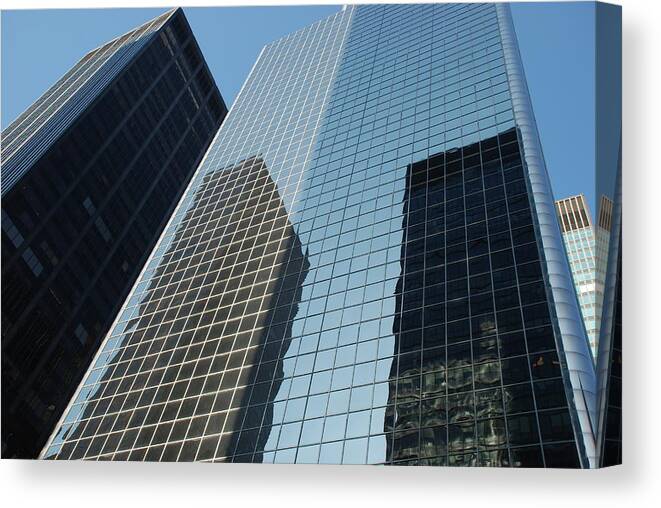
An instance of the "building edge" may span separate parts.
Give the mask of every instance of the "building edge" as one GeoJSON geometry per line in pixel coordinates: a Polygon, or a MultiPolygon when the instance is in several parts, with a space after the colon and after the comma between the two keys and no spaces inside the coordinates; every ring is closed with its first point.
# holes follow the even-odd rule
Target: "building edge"
{"type": "Polygon", "coordinates": [[[518,45],[510,8],[507,3],[496,3],[495,7],[499,24],[505,64],[515,119],[523,149],[527,179],[535,215],[534,221],[543,249],[542,264],[549,286],[547,290],[556,320],[554,325],[557,345],[559,352],[567,398],[570,402],[570,413],[575,433],[582,468],[597,468],[595,439],[596,409],[596,379],[594,365],[589,348],[573,282],[559,227],[550,181],[546,167],[518,45]]]}
{"type": "MultiPolygon", "coordinates": [[[[154,36],[181,8],[173,8],[158,16],[96,48],[87,52],[74,65],[74,68],[93,53],[107,46],[108,56],[95,72],[86,77],[73,92],[60,103],[58,107],[48,114],[42,124],[37,126],[11,153],[7,154],[2,163],[4,176],[0,189],[0,193],[3,198],[25,175],[33,164],[40,159],[60,136],[76,123],[87,108],[91,107],[113,80],[122,74],[127,65],[138,57],[154,36]],[[119,45],[115,47],[118,41],[129,36],[133,38],[133,44],[129,47],[119,45]],[[99,71],[104,68],[108,70],[102,75],[99,71]]],[[[35,104],[43,100],[50,94],[58,93],[58,83],[66,73],[40,96],[2,132],[2,138],[6,137],[7,133],[17,128],[28,118],[23,116],[35,104]]],[[[56,102],[75,82],[59,92],[56,102]]]]}

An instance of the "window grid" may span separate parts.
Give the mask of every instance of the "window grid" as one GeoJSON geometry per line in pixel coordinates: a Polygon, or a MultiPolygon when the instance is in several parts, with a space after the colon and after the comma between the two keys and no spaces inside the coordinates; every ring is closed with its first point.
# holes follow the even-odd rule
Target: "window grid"
{"type": "Polygon", "coordinates": [[[49,452],[58,458],[83,457],[93,459],[485,465],[575,465],[578,461],[564,393],[516,129],[513,117],[494,6],[488,5],[355,6],[265,47],[200,171],[125,308],[49,452]],[[130,445],[85,453],[91,443],[82,426],[116,415],[145,413],[160,405],[177,409],[173,417],[143,418],[137,433],[132,426],[91,433],[118,441],[132,432],[130,445]],[[110,411],[110,401],[142,396],[150,390],[150,399],[110,411]],[[132,390],[118,392],[134,360],[132,390]],[[108,399],[100,414],[92,406],[108,399]],[[309,100],[310,84],[320,87],[309,100]],[[156,402],[160,388],[169,391],[156,402]],[[213,379],[209,393],[203,386],[213,379]]]}

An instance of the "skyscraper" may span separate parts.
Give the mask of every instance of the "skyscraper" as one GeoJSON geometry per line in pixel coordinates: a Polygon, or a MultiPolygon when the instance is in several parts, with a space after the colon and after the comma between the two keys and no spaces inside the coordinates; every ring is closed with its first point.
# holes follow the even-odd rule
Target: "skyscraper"
{"type": "Polygon", "coordinates": [[[36,458],[79,383],[172,212],[227,111],[181,9],[168,12],[88,53],[2,133],[2,457],[36,458]]]}
{"type": "Polygon", "coordinates": [[[244,462],[588,467],[595,464],[595,373],[562,239],[508,6],[502,4],[355,5],[264,47],[229,114],[41,457],[54,459],[129,460],[195,460],[244,462]]]}
{"type": "Polygon", "coordinates": [[[612,207],[612,201],[605,196],[601,196],[597,224],[593,223],[585,196],[581,194],[556,201],[556,206],[565,247],[569,261],[576,290],[593,357],[596,362],[604,292],[612,207]]]}

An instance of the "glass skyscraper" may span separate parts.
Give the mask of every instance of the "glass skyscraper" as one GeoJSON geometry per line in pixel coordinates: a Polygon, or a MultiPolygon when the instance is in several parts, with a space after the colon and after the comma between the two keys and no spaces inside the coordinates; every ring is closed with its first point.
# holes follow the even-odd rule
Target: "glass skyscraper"
{"type": "Polygon", "coordinates": [[[41,456],[48,459],[130,460],[557,467],[594,467],[597,380],[564,247],[509,10],[506,4],[351,5],[330,17],[265,46],[230,112],[41,456]]]}
{"type": "Polygon", "coordinates": [[[181,9],[172,10],[86,54],[77,64],[2,132],[2,457],[36,458],[70,400],[205,152],[227,111],[181,9]]]}
{"type": "Polygon", "coordinates": [[[596,224],[593,223],[585,196],[581,194],[556,201],[556,205],[565,247],[567,252],[577,294],[593,357],[596,361],[603,303],[612,210],[612,201],[605,196],[601,198],[596,224]]]}
{"type": "Polygon", "coordinates": [[[595,243],[596,244],[595,251],[597,278],[602,281],[605,280],[608,258],[610,239],[613,217],[613,200],[603,194],[599,201],[597,212],[595,243]]]}

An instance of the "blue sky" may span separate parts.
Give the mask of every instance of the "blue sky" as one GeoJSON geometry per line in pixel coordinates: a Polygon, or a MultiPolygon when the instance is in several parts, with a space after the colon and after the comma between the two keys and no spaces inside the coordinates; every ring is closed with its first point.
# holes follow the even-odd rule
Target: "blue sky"
{"type": "MultiPolygon", "coordinates": [[[[516,3],[511,7],[544,152],[556,199],[583,192],[594,211],[594,8],[592,2],[516,3]]],[[[24,10],[2,11],[1,120],[3,129],[88,51],[161,13],[164,9],[68,9],[64,10],[24,10]]],[[[263,45],[339,10],[339,6],[308,6],[185,8],[185,12],[216,81],[228,104],[233,101],[263,45]]]]}
{"type": "Polygon", "coordinates": [[[595,208],[595,48],[595,19],[594,2],[528,3],[512,4],[512,12],[527,79],[547,167],[551,177],[555,199],[581,193],[585,194],[593,216],[595,208]]]}

